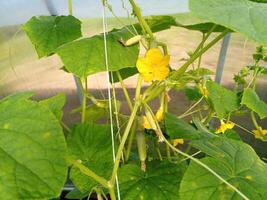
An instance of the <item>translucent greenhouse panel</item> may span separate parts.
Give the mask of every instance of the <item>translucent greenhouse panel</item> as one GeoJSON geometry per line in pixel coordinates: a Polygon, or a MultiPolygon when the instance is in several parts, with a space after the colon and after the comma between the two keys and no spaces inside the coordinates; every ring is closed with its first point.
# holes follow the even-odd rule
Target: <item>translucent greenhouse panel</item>
{"type": "MultiPolygon", "coordinates": [[[[50,95],[53,91],[75,89],[75,85],[72,77],[61,70],[62,65],[56,55],[50,58],[38,60],[36,55],[30,42],[21,29],[19,25],[26,22],[31,16],[38,15],[49,15],[49,13],[57,15],[68,15],[68,5],[66,0],[59,0],[55,1],[49,0],[31,0],[12,0],[10,1],[1,1],[0,4],[1,17],[0,22],[0,38],[1,58],[0,62],[1,78],[1,88],[0,95],[2,96],[13,92],[27,90],[33,90],[38,91],[38,94],[42,94],[50,95]]],[[[101,1],[90,1],[76,0],[73,5],[73,13],[75,16],[83,19],[83,35],[87,37],[99,33],[103,31],[102,22],[102,6],[101,1]]],[[[151,1],[137,1],[144,12],[144,15],[169,14],[188,11],[187,1],[184,0],[179,2],[173,1],[168,1],[160,0],[156,4],[151,1]]],[[[108,2],[112,5],[114,12],[117,16],[127,18],[128,13],[130,13],[129,4],[122,0],[113,0],[108,2]]],[[[119,23],[113,18],[108,18],[108,28],[120,27],[124,24],[119,23]]],[[[91,87],[99,87],[106,88],[106,85],[98,85],[95,76],[92,81],[94,83],[91,87]]],[[[132,21],[127,19],[123,19],[123,23],[128,24],[132,21]]],[[[107,12],[108,17],[115,17],[109,12],[107,12]]]]}

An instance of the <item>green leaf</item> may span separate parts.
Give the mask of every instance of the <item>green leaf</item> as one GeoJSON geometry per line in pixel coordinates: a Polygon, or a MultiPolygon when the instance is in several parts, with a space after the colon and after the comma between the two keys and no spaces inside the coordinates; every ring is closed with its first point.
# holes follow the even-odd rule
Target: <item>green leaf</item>
{"type": "MultiPolygon", "coordinates": [[[[81,78],[85,78],[89,75],[106,70],[104,42],[104,35],[97,35],[90,38],[83,39],[69,43],[59,48],[57,52],[64,64],[66,70],[72,73],[81,78]]],[[[107,49],[108,59],[109,71],[117,71],[121,69],[131,67],[135,67],[136,61],[138,57],[139,53],[139,45],[137,44],[126,47],[119,41],[126,41],[133,36],[127,31],[128,30],[124,28],[119,30],[113,30],[107,34],[107,49]]]]}
{"type": "MultiPolygon", "coordinates": [[[[138,73],[138,71],[136,67],[128,67],[130,68],[126,68],[119,70],[119,72],[121,76],[122,80],[126,79],[138,73]]],[[[116,73],[117,72],[111,72],[110,71],[110,75],[112,73],[113,77],[113,82],[115,83],[119,82],[119,78],[116,73]]],[[[110,81],[112,81],[111,78],[110,81]]]]}
{"type": "Polygon", "coordinates": [[[25,24],[22,27],[30,39],[36,50],[39,58],[53,54],[58,47],[66,43],[74,40],[81,37],[81,22],[73,16],[41,16],[37,17],[33,17],[25,24]]]}
{"type": "MultiPolygon", "coordinates": [[[[108,179],[111,175],[113,165],[112,148],[110,126],[106,125],[90,124],[78,124],[73,127],[72,131],[68,136],[67,140],[69,151],[72,157],[77,160],[81,160],[82,164],[89,168],[97,174],[104,177],[108,179]]],[[[98,185],[98,182],[91,178],[85,175],[76,167],[72,167],[70,173],[70,177],[72,181],[77,188],[81,193],[89,192],[94,187],[98,185]]]]}
{"type": "Polygon", "coordinates": [[[203,19],[226,27],[243,34],[247,37],[259,43],[263,44],[267,44],[267,26],[266,22],[267,14],[267,4],[253,2],[248,0],[190,0],[189,3],[190,10],[194,13],[199,17],[203,19]]]}
{"type": "Polygon", "coordinates": [[[32,94],[29,93],[10,96],[0,102],[0,112],[5,114],[0,115],[0,160],[3,162],[0,162],[0,199],[10,200],[13,199],[49,199],[58,197],[65,182],[67,174],[67,165],[65,161],[66,147],[65,138],[58,120],[48,107],[43,106],[36,102],[27,99],[32,94]]]}
{"type": "Polygon", "coordinates": [[[100,107],[94,104],[92,105],[88,107],[87,106],[85,121],[91,123],[93,123],[100,119],[102,119],[108,116],[108,110],[106,108],[100,107]]]}
{"type": "Polygon", "coordinates": [[[189,101],[198,101],[202,96],[202,95],[197,87],[185,87],[184,90],[184,92],[186,96],[189,101]]]}
{"type": "Polygon", "coordinates": [[[153,32],[157,32],[171,28],[171,26],[173,26],[177,25],[177,24],[174,17],[166,15],[162,15],[160,16],[150,16],[145,19],[148,24],[153,32]]]}
{"type": "Polygon", "coordinates": [[[185,163],[178,165],[171,163],[165,162],[153,161],[147,163],[147,168],[146,172],[142,171],[139,166],[135,164],[131,164],[123,165],[119,170],[119,179],[121,199],[126,200],[140,199],[145,200],[155,199],[160,200],[175,200],[179,199],[179,194],[178,194],[180,182],[186,167],[185,163]]]}
{"type": "Polygon", "coordinates": [[[5,101],[7,100],[17,102],[15,101],[22,100],[26,100],[34,96],[34,93],[32,92],[18,92],[20,93],[16,93],[6,97],[0,100],[0,102],[5,101]]]}
{"type": "Polygon", "coordinates": [[[165,116],[165,125],[167,133],[167,134],[170,138],[171,139],[192,139],[190,140],[198,139],[201,137],[200,132],[199,132],[191,125],[184,121],[169,113],[166,113],[165,116]]]}
{"type": "MultiPolygon", "coordinates": [[[[213,138],[213,139],[194,141],[192,142],[193,146],[199,149],[210,156],[200,160],[230,183],[236,187],[250,199],[257,200],[262,200],[266,199],[267,191],[267,179],[265,178],[267,175],[267,165],[261,160],[250,146],[240,141],[223,138],[213,138]]],[[[191,162],[185,174],[181,183],[180,192],[181,200],[188,200],[195,199],[193,200],[214,199],[235,200],[243,200],[240,196],[208,171],[194,162],[191,162]]]]}
{"type": "MultiPolygon", "coordinates": [[[[101,106],[94,104],[88,107],[87,108],[85,121],[91,123],[93,123],[100,119],[107,118],[109,115],[110,110],[109,107],[109,100],[98,100],[98,102],[101,106]]],[[[117,100],[116,101],[116,108],[115,105],[115,101],[113,100],[112,99],[111,104],[112,109],[114,112],[117,108],[117,112],[120,112],[121,106],[121,102],[117,100]]]]}
{"type": "MultiPolygon", "coordinates": [[[[174,16],[166,15],[160,15],[156,16],[150,16],[145,18],[146,21],[150,27],[153,33],[158,32],[169,29],[173,26],[176,26],[185,28],[189,30],[194,30],[199,31],[205,33],[207,32],[216,25],[216,24],[208,22],[199,23],[187,24],[187,25],[177,22],[176,18],[174,16]]],[[[222,26],[218,25],[217,25],[213,31],[214,32],[221,32],[225,30],[226,28],[222,26]]],[[[142,29],[140,25],[141,24],[134,24],[134,25],[136,29],[139,34],[142,34],[142,29]]]]}
{"type": "Polygon", "coordinates": [[[88,196],[89,194],[89,192],[82,193],[77,189],[75,187],[75,189],[69,192],[64,198],[69,199],[82,199],[88,196]]]}
{"type": "Polygon", "coordinates": [[[206,84],[207,90],[208,88],[208,93],[209,99],[210,99],[214,109],[216,112],[219,118],[223,118],[224,117],[231,112],[237,110],[239,107],[239,100],[237,94],[234,92],[225,88],[218,84],[212,81],[208,81],[206,84]]]}
{"type": "MultiPolygon", "coordinates": [[[[190,30],[201,31],[199,32],[205,33],[209,32],[213,27],[215,29],[211,32],[222,32],[226,30],[227,29],[223,26],[208,22],[205,23],[199,23],[195,24],[185,25],[179,23],[178,22],[176,26],[182,27],[187,29],[190,30]]],[[[229,31],[230,32],[231,32],[230,28],[229,31]]]]}
{"type": "Polygon", "coordinates": [[[63,114],[62,109],[65,104],[66,100],[64,93],[61,93],[57,95],[41,101],[38,103],[41,105],[48,107],[57,118],[60,122],[62,120],[63,114]]]}
{"type": "MultiPolygon", "coordinates": [[[[153,33],[158,32],[171,28],[171,26],[175,26],[176,24],[175,18],[173,16],[165,15],[153,15],[155,16],[151,16],[145,17],[145,19],[147,23],[152,31],[153,33]]],[[[133,25],[138,34],[143,34],[142,28],[140,24],[138,23],[134,24],[133,25]]],[[[132,25],[129,25],[128,28],[132,29],[132,25]]],[[[135,31],[133,30],[132,30],[133,32],[135,31]]]]}
{"type": "Polygon", "coordinates": [[[267,117],[267,105],[264,101],[260,100],[260,99],[257,94],[253,89],[249,88],[248,88],[244,90],[242,98],[241,104],[245,105],[250,109],[255,112],[259,115],[261,119],[263,119],[267,117]]]}
{"type": "Polygon", "coordinates": [[[226,130],[224,134],[221,134],[222,137],[225,137],[230,139],[242,141],[242,140],[240,136],[236,131],[232,129],[227,129],[229,130],[226,130]]]}

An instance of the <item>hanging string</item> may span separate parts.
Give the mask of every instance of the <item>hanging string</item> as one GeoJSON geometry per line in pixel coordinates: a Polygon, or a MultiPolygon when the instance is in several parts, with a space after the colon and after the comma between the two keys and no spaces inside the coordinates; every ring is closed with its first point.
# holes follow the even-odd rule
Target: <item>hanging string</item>
{"type": "MultiPolygon", "coordinates": [[[[112,146],[113,161],[115,162],[116,158],[115,149],[114,132],[113,125],[112,106],[112,101],[110,84],[109,67],[108,60],[107,41],[106,34],[107,36],[107,32],[106,13],[106,4],[104,0],[103,2],[103,7],[102,18],[103,26],[104,44],[105,62],[107,78],[108,97],[109,103],[109,113],[111,130],[112,146]]],[[[119,200],[120,200],[120,195],[119,184],[117,174],[116,176],[116,181],[117,195],[119,200]]],[[[116,107],[116,104],[113,105],[116,107]]],[[[115,101],[117,100],[115,99],[114,99],[115,101]]]]}

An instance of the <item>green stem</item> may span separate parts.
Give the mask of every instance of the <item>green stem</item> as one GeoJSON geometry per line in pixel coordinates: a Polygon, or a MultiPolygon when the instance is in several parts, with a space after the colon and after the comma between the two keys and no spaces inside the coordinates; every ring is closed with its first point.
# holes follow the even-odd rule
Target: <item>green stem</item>
{"type": "Polygon", "coordinates": [[[167,158],[170,162],[171,160],[171,154],[170,149],[168,145],[166,145],[166,152],[167,158]]]}
{"type": "Polygon", "coordinates": [[[87,96],[87,89],[88,91],[87,84],[87,78],[85,78],[84,88],[82,94],[83,92],[83,96],[82,109],[82,115],[81,122],[84,123],[85,123],[86,115],[86,110],[87,96]]]}
{"type": "Polygon", "coordinates": [[[112,187],[110,187],[109,190],[110,199],[112,200],[116,200],[115,189],[114,191],[114,186],[112,187]]]}
{"type": "Polygon", "coordinates": [[[256,68],[254,72],[253,80],[252,84],[252,88],[255,92],[256,86],[257,77],[259,70],[259,68],[256,68]]]}
{"type": "Polygon", "coordinates": [[[158,156],[161,162],[163,160],[159,146],[158,141],[157,143],[156,150],[158,154],[158,156]]]}
{"type": "Polygon", "coordinates": [[[259,130],[259,126],[256,119],[255,115],[253,111],[251,111],[250,114],[253,124],[257,130],[258,128],[259,130]]]}
{"type": "MultiPolygon", "coordinates": [[[[202,59],[202,55],[200,55],[198,61],[197,69],[199,69],[201,65],[202,59]]],[[[203,33],[202,37],[202,41],[205,41],[205,34],[203,33]]],[[[203,42],[200,48],[203,48],[204,43],[203,42]]],[[[198,74],[199,76],[199,72],[198,70],[198,74]]]]}
{"type": "Polygon", "coordinates": [[[70,159],[68,159],[68,163],[69,162],[74,166],[78,168],[79,168],[80,171],[84,174],[92,178],[102,185],[106,188],[109,188],[109,185],[107,180],[102,177],[98,175],[94,172],[85,166],[80,162],[76,160],[70,159]]]}
{"type": "Polygon", "coordinates": [[[157,44],[162,47],[164,54],[164,55],[168,55],[168,49],[166,44],[162,42],[157,41],[157,44]]]}
{"type": "MultiPolygon", "coordinates": [[[[132,146],[133,140],[136,133],[136,130],[137,126],[136,122],[134,122],[132,127],[130,131],[130,136],[128,141],[128,145],[126,151],[126,159],[124,160],[128,161],[130,153],[132,146]]],[[[137,100],[140,98],[141,88],[142,82],[142,78],[139,74],[138,76],[137,85],[135,97],[135,100],[137,100]]]]}
{"type": "Polygon", "coordinates": [[[71,131],[71,129],[63,122],[61,122],[62,127],[65,128],[66,131],[70,133],[71,131]]]}
{"type": "Polygon", "coordinates": [[[141,10],[140,9],[136,4],[134,0],[129,0],[130,4],[132,5],[133,11],[137,18],[140,24],[148,35],[149,35],[152,40],[154,38],[153,33],[150,28],[146,21],[144,19],[141,13],[141,10]]]}
{"type": "Polygon", "coordinates": [[[203,54],[213,46],[226,35],[229,31],[227,30],[225,30],[214,39],[208,44],[205,47],[201,48],[202,46],[200,45],[195,52],[185,64],[181,66],[178,70],[171,75],[171,78],[176,79],[181,77],[186,70],[197,58],[203,54]],[[200,49],[199,51],[197,50],[200,49]]]}
{"type": "Polygon", "coordinates": [[[86,95],[87,93],[86,97],[90,100],[92,101],[92,103],[96,105],[101,107],[99,104],[99,102],[92,94],[87,91],[86,95]]]}
{"type": "Polygon", "coordinates": [[[73,14],[72,9],[72,0],[68,0],[68,9],[69,15],[72,15],[73,14]]]}
{"type": "Polygon", "coordinates": [[[119,166],[120,161],[123,151],[124,147],[130,131],[133,123],[135,119],[136,115],[141,103],[140,102],[140,96],[142,84],[142,79],[140,75],[138,77],[137,87],[136,88],[135,103],[132,111],[128,122],[123,134],[121,142],[119,146],[114,164],[114,165],[111,178],[111,183],[114,184],[119,166]]]}
{"type": "Polygon", "coordinates": [[[125,85],[122,79],[121,75],[119,71],[116,71],[116,74],[119,79],[121,86],[127,102],[129,107],[131,111],[133,110],[133,106],[131,100],[129,96],[129,94],[125,85]]]}
{"type": "MultiPolygon", "coordinates": [[[[197,58],[203,54],[208,50],[214,45],[228,33],[228,30],[226,30],[220,34],[208,44],[205,47],[201,48],[203,42],[206,41],[208,34],[205,38],[206,38],[204,41],[201,42],[201,43],[197,48],[194,53],[186,63],[185,63],[176,71],[168,78],[177,80],[180,79],[187,69],[197,58]]],[[[157,92],[161,92],[158,90],[164,90],[164,86],[163,88],[158,87],[149,92],[151,94],[146,96],[145,102],[148,102],[153,99],[154,91],[155,90],[157,90],[157,92]]],[[[149,88],[146,90],[150,90],[150,88],[149,88]]]]}
{"type": "Polygon", "coordinates": [[[136,133],[137,124],[135,120],[130,131],[130,135],[128,141],[127,148],[125,154],[125,161],[127,162],[129,159],[130,153],[132,148],[132,144],[136,133]]]}
{"type": "Polygon", "coordinates": [[[207,124],[208,124],[214,115],[214,111],[211,109],[208,115],[203,123],[206,125],[207,124]]]}
{"type": "Polygon", "coordinates": [[[104,5],[105,7],[106,5],[108,9],[115,18],[122,26],[126,28],[128,32],[134,36],[139,35],[137,34],[136,34],[130,30],[128,25],[124,24],[124,23],[121,19],[121,18],[117,16],[113,10],[111,5],[106,1],[104,5]]]}
{"type": "Polygon", "coordinates": [[[182,114],[180,115],[182,116],[186,115],[194,108],[202,101],[204,97],[203,96],[194,104],[186,111],[182,114]]]}
{"type": "Polygon", "coordinates": [[[253,135],[255,134],[244,127],[232,121],[230,122],[234,123],[235,126],[248,133],[252,135],[253,135]]]}
{"type": "Polygon", "coordinates": [[[142,78],[140,74],[138,75],[137,86],[135,96],[135,101],[139,99],[140,97],[141,91],[141,87],[143,79],[142,78]]]}
{"type": "Polygon", "coordinates": [[[201,111],[202,109],[201,108],[196,110],[195,110],[186,114],[179,115],[178,118],[180,119],[188,116],[201,111]]]}
{"type": "Polygon", "coordinates": [[[97,194],[97,200],[103,200],[102,194],[101,190],[97,189],[95,189],[95,191],[97,194]]]}
{"type": "Polygon", "coordinates": [[[140,105],[139,101],[136,101],[132,112],[129,120],[126,127],[122,137],[122,139],[118,149],[114,165],[111,178],[111,182],[114,183],[115,181],[116,176],[120,161],[123,151],[123,149],[129,134],[131,128],[134,120],[136,116],[136,114],[140,105]]]}

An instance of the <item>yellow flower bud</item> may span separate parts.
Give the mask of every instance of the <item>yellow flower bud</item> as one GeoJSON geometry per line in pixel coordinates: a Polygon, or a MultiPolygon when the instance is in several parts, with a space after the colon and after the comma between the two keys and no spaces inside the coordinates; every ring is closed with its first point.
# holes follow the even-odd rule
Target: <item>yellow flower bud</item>
{"type": "Polygon", "coordinates": [[[174,139],[172,142],[173,146],[177,146],[179,144],[184,144],[184,140],[182,139],[174,139]]]}
{"type": "Polygon", "coordinates": [[[259,127],[258,129],[251,131],[254,133],[255,137],[255,138],[262,139],[266,134],[267,136],[267,130],[266,129],[262,129],[262,127],[259,127]]]}
{"type": "Polygon", "coordinates": [[[163,120],[164,118],[164,112],[163,107],[160,107],[157,112],[156,115],[157,122],[158,120],[159,122],[163,120]]]}
{"type": "Polygon", "coordinates": [[[225,123],[222,119],[220,122],[221,124],[219,128],[215,131],[216,134],[223,133],[227,130],[230,129],[232,129],[234,127],[234,123],[230,122],[225,123]]]}
{"type": "Polygon", "coordinates": [[[142,124],[143,128],[148,129],[152,129],[152,128],[146,116],[143,116],[142,119],[142,124]]]}

